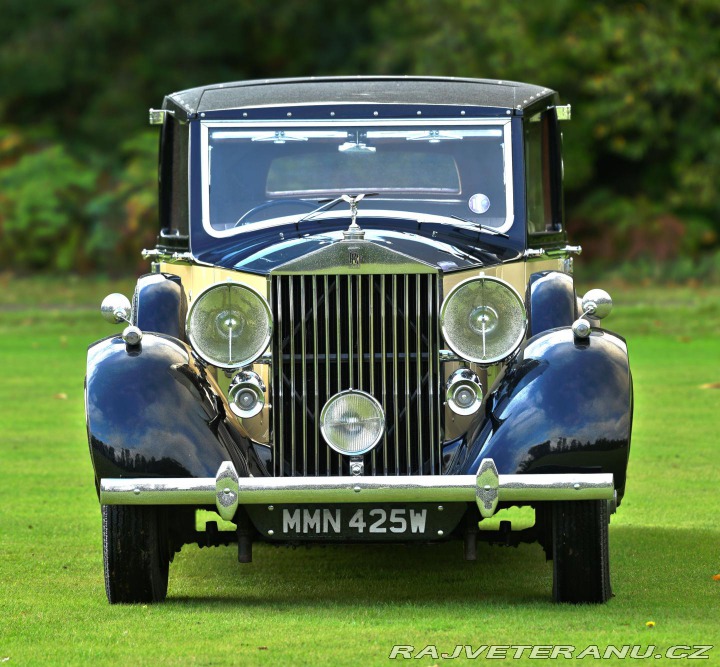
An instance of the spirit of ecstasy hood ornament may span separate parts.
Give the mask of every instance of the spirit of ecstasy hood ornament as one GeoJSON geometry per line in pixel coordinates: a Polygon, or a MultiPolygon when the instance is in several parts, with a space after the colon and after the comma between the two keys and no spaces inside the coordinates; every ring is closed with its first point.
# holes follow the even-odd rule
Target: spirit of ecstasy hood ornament
{"type": "Polygon", "coordinates": [[[350,204],[351,210],[351,223],[348,229],[343,232],[344,240],[359,240],[364,238],[365,233],[356,222],[357,214],[357,204],[366,196],[364,192],[357,195],[342,195],[343,200],[350,204]]]}

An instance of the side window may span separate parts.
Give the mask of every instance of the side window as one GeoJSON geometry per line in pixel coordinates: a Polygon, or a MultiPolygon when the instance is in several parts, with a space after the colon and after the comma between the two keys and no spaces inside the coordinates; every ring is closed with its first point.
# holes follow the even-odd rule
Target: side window
{"type": "Polygon", "coordinates": [[[529,118],[524,127],[528,234],[550,233],[562,231],[562,216],[560,190],[559,148],[557,144],[556,121],[553,109],[529,118]]]}

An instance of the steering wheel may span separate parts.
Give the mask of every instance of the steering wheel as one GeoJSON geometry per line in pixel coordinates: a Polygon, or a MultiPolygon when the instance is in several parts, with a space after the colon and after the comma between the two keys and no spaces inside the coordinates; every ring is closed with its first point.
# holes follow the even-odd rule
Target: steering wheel
{"type": "Polygon", "coordinates": [[[286,199],[276,199],[265,202],[254,207],[245,212],[234,224],[233,227],[236,227],[240,225],[248,218],[260,211],[274,206],[299,204],[308,208],[309,209],[313,209],[317,207],[317,202],[304,200],[299,198],[290,198],[286,199]]]}

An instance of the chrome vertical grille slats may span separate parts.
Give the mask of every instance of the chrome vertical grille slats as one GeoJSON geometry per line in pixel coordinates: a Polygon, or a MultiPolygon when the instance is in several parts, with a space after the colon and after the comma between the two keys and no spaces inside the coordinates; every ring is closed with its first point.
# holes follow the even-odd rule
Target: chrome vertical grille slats
{"type": "MultiPolygon", "coordinates": [[[[398,316],[396,310],[391,310],[392,324],[392,371],[393,389],[392,393],[393,407],[393,419],[392,423],[393,427],[394,457],[395,466],[394,475],[400,475],[400,462],[399,458],[400,452],[400,428],[398,407],[399,405],[399,379],[398,366],[400,353],[398,345],[398,316]]],[[[397,295],[397,289],[398,275],[392,275],[392,304],[397,307],[398,302],[397,295]]]]}
{"type": "MultiPolygon", "coordinates": [[[[427,324],[428,330],[428,345],[430,349],[434,349],[439,346],[439,316],[434,323],[432,318],[428,318],[427,324]]],[[[440,417],[439,412],[435,413],[431,410],[429,413],[429,421],[431,437],[436,436],[440,431],[440,417]],[[436,419],[438,424],[436,432],[435,428],[435,423],[436,419]]],[[[427,289],[428,309],[429,312],[439,313],[439,291],[434,298],[432,289],[427,289]]],[[[437,374],[439,378],[439,358],[431,357],[428,364],[428,371],[431,377],[437,374]],[[435,370],[437,366],[437,373],[435,370]]],[[[440,396],[435,397],[435,387],[439,393],[439,386],[429,381],[428,388],[430,396],[429,404],[433,405],[435,401],[440,401],[440,396]]],[[[431,457],[431,474],[435,474],[435,457],[431,457]]],[[[437,471],[441,471],[440,459],[438,456],[438,462],[437,471]]]]}
{"type": "MultiPolygon", "coordinates": [[[[301,342],[301,366],[302,408],[302,418],[300,421],[300,426],[302,434],[303,452],[303,460],[307,461],[307,441],[308,437],[306,420],[307,414],[307,380],[306,373],[307,369],[306,348],[307,313],[305,295],[305,291],[301,285],[300,296],[300,303],[301,305],[299,321],[300,338],[301,342]]],[[[307,475],[307,466],[303,470],[303,474],[307,475]]]]}
{"type": "MultiPolygon", "coordinates": [[[[284,378],[286,374],[283,356],[282,347],[273,341],[273,367],[275,371],[273,387],[273,399],[277,399],[277,406],[284,405],[284,378]]],[[[276,422],[278,427],[274,434],[276,445],[274,457],[275,461],[274,474],[282,474],[280,467],[282,461],[284,461],[285,443],[284,418],[276,422]],[[276,455],[279,449],[279,456],[276,455]]],[[[274,295],[275,299],[273,307],[274,313],[276,336],[278,332],[281,340],[283,339],[284,324],[283,313],[282,284],[278,281],[274,286],[274,295]]]]}
{"type": "MultiPolygon", "coordinates": [[[[374,275],[369,275],[369,284],[368,294],[369,302],[368,308],[369,316],[369,354],[370,360],[374,360],[375,356],[374,351],[375,351],[374,340],[375,322],[376,316],[374,310],[374,275]]],[[[371,361],[369,368],[370,394],[375,396],[375,362],[371,361]]],[[[371,474],[377,475],[377,462],[376,451],[374,448],[371,453],[371,474]]]]}
{"type": "MultiPolygon", "coordinates": [[[[333,290],[334,302],[333,312],[336,320],[336,350],[335,359],[337,383],[332,393],[337,393],[342,385],[342,334],[342,328],[343,320],[341,314],[339,305],[343,294],[341,285],[342,279],[341,275],[335,278],[335,289],[333,290]]],[[[337,474],[340,475],[341,471],[338,464],[337,474]]],[[[333,457],[339,456],[333,452],[333,457]]]]}
{"type": "MultiPolygon", "coordinates": [[[[330,350],[330,329],[329,280],[327,274],[323,278],[323,287],[322,298],[324,309],[324,331],[325,329],[324,347],[326,356],[325,363],[325,390],[324,395],[328,395],[330,390],[331,366],[329,358],[330,350]]],[[[325,455],[326,465],[325,469],[328,475],[331,467],[331,458],[332,452],[331,448],[326,447],[326,457],[325,455]]],[[[321,393],[318,390],[318,395],[321,393]]]]}
{"type": "MultiPolygon", "coordinates": [[[[422,424],[423,410],[422,412],[423,393],[422,389],[423,379],[422,364],[417,362],[416,356],[416,374],[415,379],[417,391],[417,399],[416,403],[417,413],[417,423],[422,424]]],[[[416,340],[415,342],[417,355],[422,355],[422,335],[421,326],[416,326],[416,340]]],[[[421,289],[415,289],[415,302],[416,316],[420,322],[421,304],[421,289]]],[[[417,429],[417,445],[418,457],[421,458],[423,449],[423,429],[417,429]]],[[[418,276],[418,282],[423,280],[423,276],[418,276]]]]}
{"type": "MultiPolygon", "coordinates": [[[[439,350],[440,332],[440,322],[439,316],[434,318],[429,322],[433,330],[433,340],[439,350]]],[[[440,378],[440,363],[438,355],[432,355],[430,359],[430,375],[434,377],[440,378]]],[[[440,314],[441,302],[441,292],[437,289],[428,291],[434,300],[434,304],[431,309],[432,312],[440,314]]],[[[441,443],[443,438],[440,412],[439,411],[434,421],[435,425],[435,441],[441,443]]],[[[430,390],[433,391],[433,387],[437,392],[437,400],[441,402],[442,396],[439,383],[430,383],[430,390]]],[[[442,452],[438,447],[437,468],[438,475],[442,468],[441,461],[442,452]]],[[[430,474],[435,474],[435,458],[432,456],[430,474]]]]}
{"type": "MultiPolygon", "coordinates": [[[[295,330],[295,309],[290,307],[290,335],[289,339],[290,343],[290,394],[295,402],[297,395],[295,381],[295,345],[296,341],[295,330]]],[[[289,415],[290,419],[290,430],[291,438],[290,442],[291,460],[291,470],[296,470],[296,441],[295,418],[297,410],[292,410],[289,415]]],[[[294,303],[293,281],[289,282],[289,299],[291,304],[294,303]]]]}
{"type": "MultiPolygon", "coordinates": [[[[387,373],[386,354],[387,350],[385,330],[386,316],[386,300],[384,296],[386,293],[386,279],[384,275],[381,276],[381,316],[380,331],[382,363],[381,364],[382,407],[387,420],[388,410],[387,391],[388,387],[387,380],[387,373]]],[[[389,445],[388,428],[386,427],[383,437],[383,474],[387,476],[389,474],[388,467],[388,447],[389,445]]]]}
{"type": "Polygon", "coordinates": [[[386,432],[379,446],[364,456],[365,474],[382,475],[434,474],[439,471],[441,434],[438,347],[439,278],[435,274],[361,275],[276,275],[272,277],[272,300],[276,325],[273,341],[272,422],[274,449],[274,474],[278,476],[333,475],[349,473],[348,459],[330,450],[319,431],[319,414],[328,398],[343,390],[354,388],[370,393],[381,403],[386,417],[386,432]]]}
{"type": "Polygon", "coordinates": [[[405,361],[404,365],[404,416],[403,420],[405,423],[405,442],[407,475],[411,474],[412,457],[411,452],[412,443],[411,438],[411,425],[412,417],[410,411],[411,401],[410,368],[413,357],[410,351],[410,337],[409,324],[411,317],[409,309],[409,277],[406,273],[404,277],[403,301],[404,309],[404,335],[403,348],[405,361]]]}

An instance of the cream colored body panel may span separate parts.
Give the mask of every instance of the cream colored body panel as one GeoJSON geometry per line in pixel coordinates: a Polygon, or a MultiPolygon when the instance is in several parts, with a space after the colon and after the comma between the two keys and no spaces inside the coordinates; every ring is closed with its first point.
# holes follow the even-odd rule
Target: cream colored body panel
{"type": "MultiPolygon", "coordinates": [[[[193,265],[161,263],[160,270],[180,276],[190,303],[203,290],[218,282],[230,280],[246,284],[269,300],[270,281],[268,277],[226,269],[193,265]]],[[[563,270],[563,259],[540,258],[521,261],[444,275],[443,288],[444,295],[462,281],[482,274],[502,279],[511,285],[523,298],[530,274],[542,271],[563,270]]],[[[266,393],[266,405],[258,415],[249,419],[238,419],[243,431],[254,441],[266,444],[270,442],[270,409],[271,391],[266,393]]],[[[478,373],[486,393],[502,369],[502,365],[486,368],[474,363],[460,362],[445,362],[444,367],[444,382],[458,368],[467,367],[478,373]]],[[[446,407],[444,441],[449,441],[464,435],[474,416],[459,416],[446,407]]],[[[266,364],[254,364],[252,368],[262,379],[266,386],[270,387],[269,368],[266,364]]],[[[218,383],[226,396],[230,379],[223,373],[217,373],[218,383]]]]}
{"type": "Polygon", "coordinates": [[[267,299],[269,295],[269,281],[268,277],[226,269],[196,265],[160,263],[160,271],[178,275],[181,279],[190,303],[203,290],[219,282],[230,280],[244,284],[251,287],[267,299]]]}
{"type": "MultiPolygon", "coordinates": [[[[270,283],[268,277],[227,269],[195,265],[160,263],[160,271],[175,274],[181,278],[189,303],[207,288],[219,282],[231,280],[249,286],[269,300],[269,287],[270,283]]],[[[246,436],[257,442],[264,443],[269,443],[270,437],[270,401],[271,393],[266,391],[266,404],[259,414],[249,419],[242,419],[232,415],[240,425],[246,436]]],[[[260,376],[267,387],[270,386],[269,367],[265,364],[254,364],[251,369],[260,376]]],[[[216,378],[223,393],[227,396],[230,378],[223,372],[216,372],[216,378]]]]}
{"type": "MultiPolygon", "coordinates": [[[[444,294],[448,294],[451,289],[461,282],[468,279],[482,274],[502,279],[508,283],[524,298],[527,283],[530,275],[537,272],[544,271],[563,271],[563,259],[541,258],[521,261],[446,275],[443,280],[443,288],[444,294]]],[[[449,362],[444,364],[444,383],[448,380],[451,374],[460,367],[467,367],[477,373],[481,381],[486,394],[503,368],[502,364],[485,369],[474,363],[464,362],[449,362]]],[[[444,441],[450,441],[460,437],[465,433],[476,415],[464,416],[455,414],[447,405],[445,411],[445,424],[444,441]]]]}
{"type": "Polygon", "coordinates": [[[445,294],[462,281],[482,275],[496,277],[507,282],[523,297],[526,289],[528,279],[531,274],[542,271],[563,271],[563,259],[540,258],[536,259],[522,260],[515,262],[454,273],[445,275],[443,279],[443,290],[445,294]]]}

